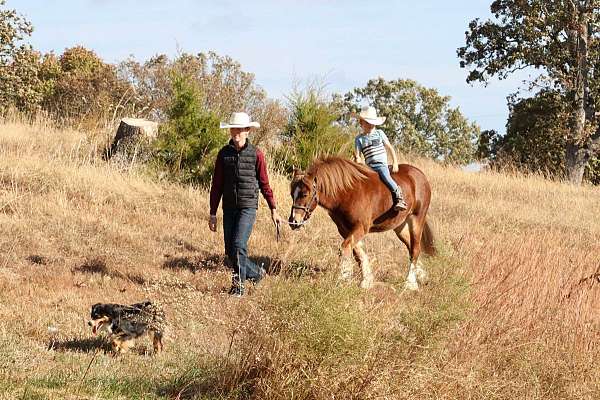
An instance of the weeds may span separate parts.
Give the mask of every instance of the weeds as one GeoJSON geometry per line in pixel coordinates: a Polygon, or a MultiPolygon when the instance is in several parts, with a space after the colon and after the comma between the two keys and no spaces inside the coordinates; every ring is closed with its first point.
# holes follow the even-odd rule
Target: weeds
{"type": "MultiPolygon", "coordinates": [[[[205,191],[153,180],[135,168],[124,171],[101,161],[101,145],[73,131],[9,121],[0,126],[0,335],[0,398],[67,398],[308,399],[355,398],[423,399],[446,398],[497,399],[594,399],[600,397],[597,341],[599,329],[600,286],[596,281],[600,238],[598,188],[577,188],[533,177],[492,172],[474,175],[420,160],[410,160],[428,174],[435,189],[430,217],[439,242],[440,255],[423,261],[430,277],[419,293],[402,292],[408,261],[406,252],[392,232],[368,236],[366,243],[378,284],[370,291],[358,290],[359,276],[348,286],[336,282],[340,238],[328,216],[318,209],[305,229],[284,232],[280,242],[274,241],[269,211],[261,205],[249,252],[272,265],[272,274],[242,299],[232,299],[220,292],[230,284],[230,275],[222,259],[222,234],[207,231],[208,195],[205,191]],[[97,302],[131,303],[147,299],[162,301],[169,324],[164,353],[156,356],[144,355],[147,341],[141,340],[132,353],[115,358],[100,351],[82,382],[84,372],[99,345],[86,324],[90,306],[97,302]]],[[[283,214],[291,206],[286,176],[272,174],[272,186],[283,214]]]]}

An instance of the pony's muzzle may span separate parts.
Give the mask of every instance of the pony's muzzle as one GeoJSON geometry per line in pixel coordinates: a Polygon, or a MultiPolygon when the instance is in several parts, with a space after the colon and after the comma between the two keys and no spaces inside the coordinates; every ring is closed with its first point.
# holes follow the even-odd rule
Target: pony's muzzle
{"type": "Polygon", "coordinates": [[[302,223],[298,221],[296,221],[294,214],[293,212],[288,219],[288,224],[289,224],[291,229],[294,230],[295,230],[299,229],[302,225],[302,223]]]}

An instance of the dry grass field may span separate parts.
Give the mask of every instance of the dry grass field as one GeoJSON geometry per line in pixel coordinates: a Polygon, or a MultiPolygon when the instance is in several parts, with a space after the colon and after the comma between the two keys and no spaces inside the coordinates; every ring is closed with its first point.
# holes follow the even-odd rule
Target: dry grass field
{"type": "MultiPolygon", "coordinates": [[[[223,264],[222,233],[212,234],[207,228],[208,196],[206,190],[173,185],[151,177],[138,166],[110,165],[101,160],[98,142],[78,132],[56,130],[40,121],[29,124],[4,120],[0,130],[0,399],[545,399],[600,399],[600,188],[574,187],[533,177],[490,173],[471,174],[423,160],[413,161],[431,178],[434,196],[430,216],[437,238],[438,257],[423,260],[431,279],[417,294],[402,291],[407,268],[407,253],[392,233],[368,236],[367,245],[378,283],[370,292],[358,289],[358,276],[352,286],[336,283],[336,264],[340,240],[332,222],[320,209],[307,227],[297,232],[286,231],[278,244],[263,200],[250,245],[251,256],[270,267],[270,275],[245,298],[228,298],[229,275],[223,264]],[[132,303],[147,299],[163,303],[169,322],[164,352],[153,357],[150,340],[140,340],[132,353],[113,358],[102,338],[94,337],[86,323],[91,305],[98,302],[132,303]]],[[[282,215],[289,213],[290,201],[286,177],[272,173],[273,185],[282,215]]]]}

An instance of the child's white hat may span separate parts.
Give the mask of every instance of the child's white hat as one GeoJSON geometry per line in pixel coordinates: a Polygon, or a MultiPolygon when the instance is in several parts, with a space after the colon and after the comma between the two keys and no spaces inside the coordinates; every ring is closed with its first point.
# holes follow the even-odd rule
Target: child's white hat
{"type": "Polygon", "coordinates": [[[386,118],[387,117],[379,117],[377,116],[377,112],[375,108],[371,106],[363,106],[359,114],[360,119],[362,119],[371,124],[376,126],[381,125],[385,122],[386,118]]]}

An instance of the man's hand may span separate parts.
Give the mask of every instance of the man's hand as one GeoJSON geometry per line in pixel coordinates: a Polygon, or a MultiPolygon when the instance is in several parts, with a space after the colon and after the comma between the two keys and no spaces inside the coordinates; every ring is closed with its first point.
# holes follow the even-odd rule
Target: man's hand
{"type": "Polygon", "coordinates": [[[394,163],[392,167],[392,171],[393,173],[397,173],[399,171],[399,167],[397,163],[394,163]]]}
{"type": "Polygon", "coordinates": [[[212,232],[216,232],[217,230],[217,219],[216,215],[210,215],[209,220],[209,224],[208,222],[209,228],[212,232]]]}
{"type": "Polygon", "coordinates": [[[285,222],[278,214],[276,209],[272,209],[271,211],[271,215],[273,223],[277,226],[278,225],[285,223],[285,222]]]}

